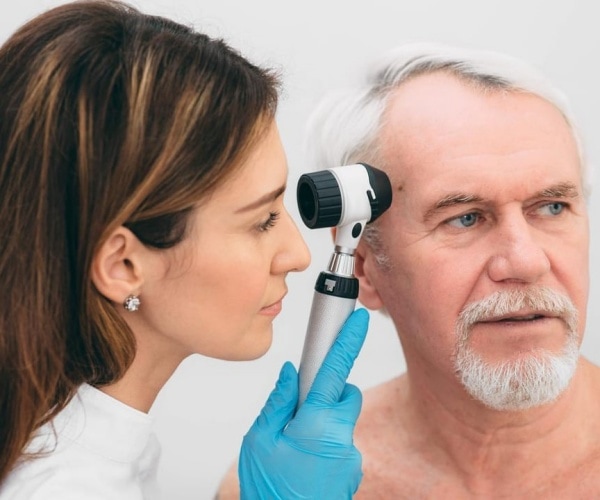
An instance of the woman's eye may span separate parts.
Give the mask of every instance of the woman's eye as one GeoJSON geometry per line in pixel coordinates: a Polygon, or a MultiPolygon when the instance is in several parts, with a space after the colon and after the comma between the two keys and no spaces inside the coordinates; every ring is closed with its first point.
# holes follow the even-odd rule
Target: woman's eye
{"type": "Polygon", "coordinates": [[[465,228],[473,226],[480,218],[480,214],[472,212],[474,213],[468,213],[452,219],[448,220],[447,223],[451,226],[458,228],[465,228]]]}
{"type": "Polygon", "coordinates": [[[271,212],[270,211],[269,216],[266,220],[259,224],[258,228],[260,232],[265,232],[272,228],[274,226],[280,215],[280,212],[271,212]]]}

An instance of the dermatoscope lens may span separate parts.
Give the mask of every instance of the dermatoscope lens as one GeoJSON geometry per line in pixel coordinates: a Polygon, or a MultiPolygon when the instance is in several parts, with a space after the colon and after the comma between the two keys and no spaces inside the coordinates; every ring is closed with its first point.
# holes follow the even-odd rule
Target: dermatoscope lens
{"type": "Polygon", "coordinates": [[[340,221],[342,213],[342,195],[336,178],[328,169],[307,174],[303,174],[298,181],[297,190],[297,202],[301,217],[306,226],[310,228],[334,227],[340,221]]]}
{"type": "Polygon", "coordinates": [[[305,218],[310,221],[314,219],[317,209],[316,204],[315,193],[313,189],[309,183],[305,182],[300,182],[298,186],[298,206],[303,218],[305,218]]]}

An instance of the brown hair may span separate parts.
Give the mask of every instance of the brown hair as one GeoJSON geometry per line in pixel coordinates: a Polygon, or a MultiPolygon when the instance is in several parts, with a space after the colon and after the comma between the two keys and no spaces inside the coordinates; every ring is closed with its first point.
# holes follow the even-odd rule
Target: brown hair
{"type": "Polygon", "coordinates": [[[157,248],[171,248],[184,238],[187,216],[207,192],[226,180],[275,115],[279,81],[273,72],[256,67],[220,40],[214,39],[162,17],[146,15],[116,0],[74,2],[49,10],[21,27],[0,49],[0,281],[2,288],[0,299],[0,484],[14,465],[36,429],[62,409],[82,382],[101,385],[120,379],[135,355],[134,337],[109,301],[94,289],[89,274],[92,257],[109,233],[121,224],[127,226],[144,244],[157,248]]]}

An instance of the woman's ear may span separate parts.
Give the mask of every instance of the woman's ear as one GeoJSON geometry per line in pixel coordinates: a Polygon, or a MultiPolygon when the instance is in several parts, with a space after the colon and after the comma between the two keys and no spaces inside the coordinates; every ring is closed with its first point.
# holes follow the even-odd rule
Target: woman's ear
{"type": "Polygon", "coordinates": [[[371,249],[362,239],[359,243],[355,252],[355,274],[359,281],[359,300],[367,309],[376,310],[383,308],[383,302],[372,280],[373,265],[375,266],[374,256],[371,249]]]}
{"type": "Polygon", "coordinates": [[[103,295],[114,302],[121,303],[130,295],[139,295],[143,281],[141,261],[141,255],[143,251],[143,245],[131,231],[123,226],[116,228],[101,246],[92,260],[91,273],[91,279],[98,291],[103,295]]]}

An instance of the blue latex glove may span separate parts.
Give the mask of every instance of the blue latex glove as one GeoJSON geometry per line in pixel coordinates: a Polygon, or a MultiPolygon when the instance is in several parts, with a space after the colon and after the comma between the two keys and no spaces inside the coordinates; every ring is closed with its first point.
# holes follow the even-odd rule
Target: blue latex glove
{"type": "Polygon", "coordinates": [[[362,476],[362,457],[353,444],[353,432],[362,404],[362,396],[358,388],[345,382],[365,339],[369,318],[368,312],[363,308],[355,310],[345,324],[319,370],[305,401],[294,415],[298,399],[298,374],[289,361],[283,365],[277,383],[260,414],[243,440],[238,467],[242,500],[272,499],[320,499],[331,500],[350,499],[359,486],[362,476]]]}

